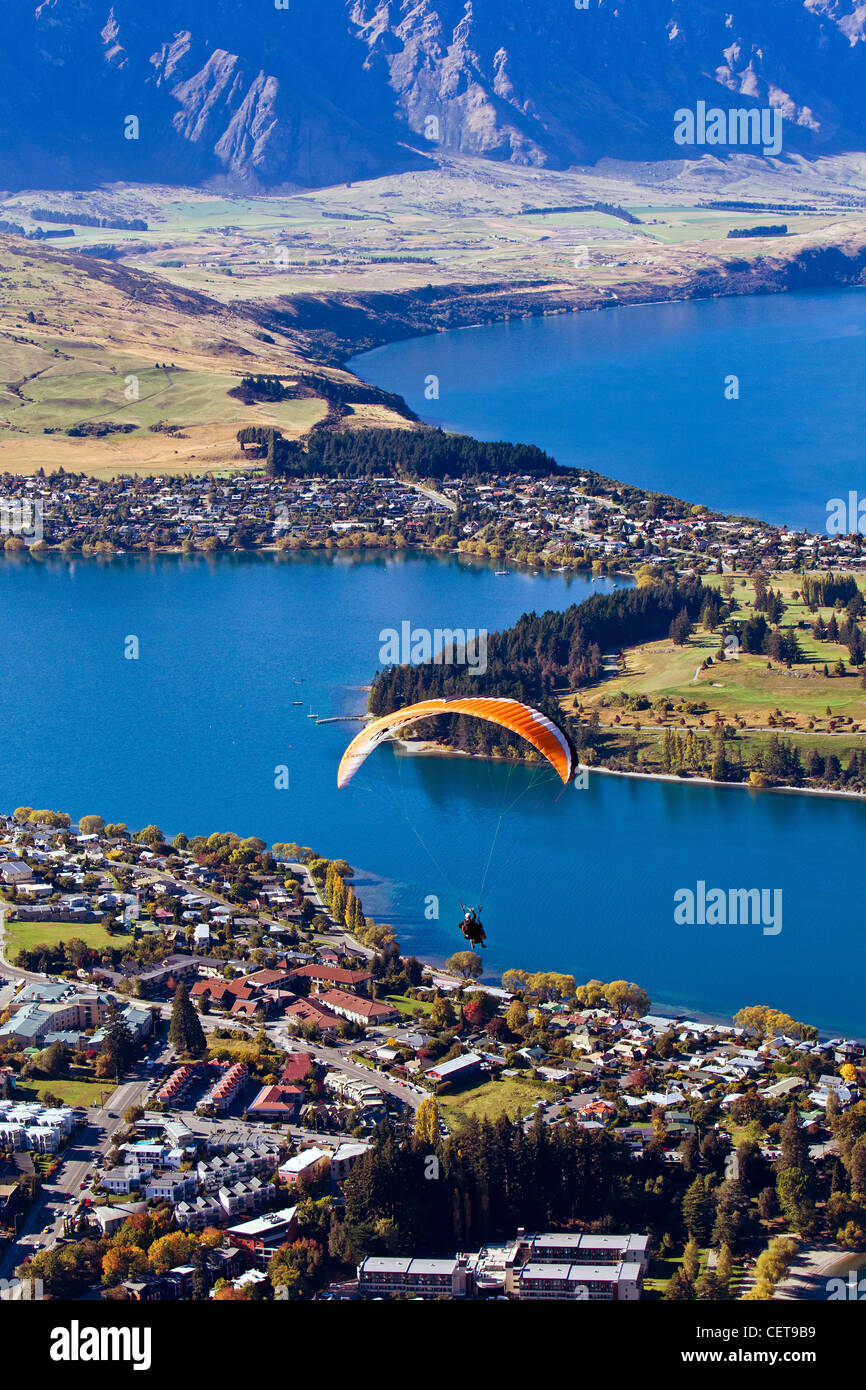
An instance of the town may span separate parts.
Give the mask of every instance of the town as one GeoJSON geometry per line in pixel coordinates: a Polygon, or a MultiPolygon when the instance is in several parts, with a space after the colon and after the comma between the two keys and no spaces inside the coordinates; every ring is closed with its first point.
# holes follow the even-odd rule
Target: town
{"type": "MultiPolygon", "coordinates": [[[[171,550],[187,554],[228,550],[293,550],[430,549],[536,568],[629,572],[647,563],[668,563],[700,571],[765,570],[797,572],[820,567],[862,568],[866,560],[863,535],[858,530],[806,533],[744,518],[733,518],[590,474],[478,476],[416,481],[404,476],[273,478],[252,461],[235,472],[206,475],[98,478],[64,473],[4,476],[4,516],[39,519],[2,528],[6,553],[106,555],[171,550]]],[[[399,448],[395,442],[395,475],[399,468],[399,448]]]]}
{"type": "Polygon", "coordinates": [[[0,819],[0,1265],[5,1297],[121,1300],[402,1298],[558,1300],[716,1299],[802,1296],[814,1250],[831,1248],[847,1268],[865,1248],[866,1049],[860,1040],[824,1038],[778,1009],[748,1004],[728,1023],[663,1016],[638,985],[507,970],[499,984],[483,982],[479,956],[458,950],[441,969],[401,955],[391,927],[365,916],[346,861],[325,861],[310,848],[218,833],[166,841],[161,832],[21,806],[0,819]]]}

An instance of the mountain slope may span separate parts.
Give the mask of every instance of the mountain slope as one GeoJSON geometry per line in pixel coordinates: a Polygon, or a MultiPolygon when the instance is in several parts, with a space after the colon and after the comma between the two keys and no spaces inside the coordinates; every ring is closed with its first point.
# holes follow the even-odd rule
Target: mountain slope
{"type": "Polygon", "coordinates": [[[0,15],[0,186],[81,185],[106,180],[200,183],[223,179],[238,187],[307,186],[367,177],[416,165],[437,148],[555,169],[608,157],[637,160],[680,157],[687,152],[673,143],[674,110],[703,100],[723,106],[774,106],[784,115],[784,149],[810,154],[866,148],[866,10],[859,0],[586,0],[586,11],[565,0],[291,0],[287,11],[268,0],[161,0],[153,7],[129,0],[5,0],[0,15]],[[126,139],[128,116],[138,117],[139,139],[126,139]]]}

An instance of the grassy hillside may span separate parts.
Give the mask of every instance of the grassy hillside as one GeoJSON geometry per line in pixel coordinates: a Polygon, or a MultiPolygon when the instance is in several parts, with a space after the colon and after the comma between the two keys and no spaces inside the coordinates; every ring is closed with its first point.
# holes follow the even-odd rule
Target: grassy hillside
{"type": "MultiPolygon", "coordinates": [[[[693,731],[710,737],[720,718],[734,733],[734,744],[747,761],[776,734],[792,740],[803,752],[812,747],[841,756],[850,749],[866,747],[866,694],[859,669],[851,666],[845,644],[815,639],[810,628],[819,616],[792,595],[799,590],[797,575],[771,575],[769,585],[782,593],[785,609],[780,627],[795,631],[803,659],[790,668],[763,655],[742,653],[703,669],[704,659],[715,658],[720,646],[720,632],[706,632],[699,624],[683,647],[665,639],[627,649],[622,669],[609,662],[606,676],[587,690],[562,698],[565,711],[599,719],[603,752],[614,757],[625,755],[634,739],[637,749],[637,770],[658,771],[664,730],[693,731]],[[834,673],[840,659],[845,665],[845,674],[834,673]]],[[[733,619],[749,617],[755,590],[751,581],[737,575],[733,595],[738,604],[733,619]]],[[[825,623],[830,620],[832,608],[819,610],[825,623]]],[[[705,584],[721,584],[718,576],[705,576],[705,584]]],[[[866,593],[866,579],[857,583],[866,593]]]]}
{"type": "MultiPolygon", "coordinates": [[[[205,471],[246,466],[235,439],[238,429],[248,424],[275,424],[287,438],[298,438],[328,414],[326,402],[311,395],[299,400],[246,404],[228,395],[246,373],[279,373],[289,384],[300,369],[310,370],[297,334],[264,332],[256,321],[199,294],[171,287],[149,275],[45,246],[30,247],[18,238],[0,238],[0,472],[71,471],[110,476],[123,472],[205,471]],[[90,432],[84,437],[70,436],[68,430],[84,425],[90,432]],[[159,424],[173,426],[173,434],[150,429],[159,424]]],[[[336,380],[349,380],[345,372],[330,372],[336,380]]]]}

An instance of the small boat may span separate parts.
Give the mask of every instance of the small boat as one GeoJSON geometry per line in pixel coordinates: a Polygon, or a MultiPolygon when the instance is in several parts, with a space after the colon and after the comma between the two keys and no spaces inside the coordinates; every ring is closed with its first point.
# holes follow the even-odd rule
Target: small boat
{"type": "Polygon", "coordinates": [[[291,702],[294,704],[292,705],[301,706],[303,703],[303,701],[298,700],[291,702]]]}
{"type": "Polygon", "coordinates": [[[507,570],[503,570],[501,571],[494,571],[495,577],[501,577],[508,576],[511,572],[507,570]]]}

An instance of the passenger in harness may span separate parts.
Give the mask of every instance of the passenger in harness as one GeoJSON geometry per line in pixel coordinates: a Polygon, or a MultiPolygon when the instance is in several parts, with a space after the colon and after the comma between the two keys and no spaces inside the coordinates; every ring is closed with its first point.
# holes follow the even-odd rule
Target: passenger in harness
{"type": "Polygon", "coordinates": [[[485,947],[486,935],[482,923],[475,910],[466,911],[464,918],[460,924],[460,929],[467,940],[474,946],[485,947]]]}

